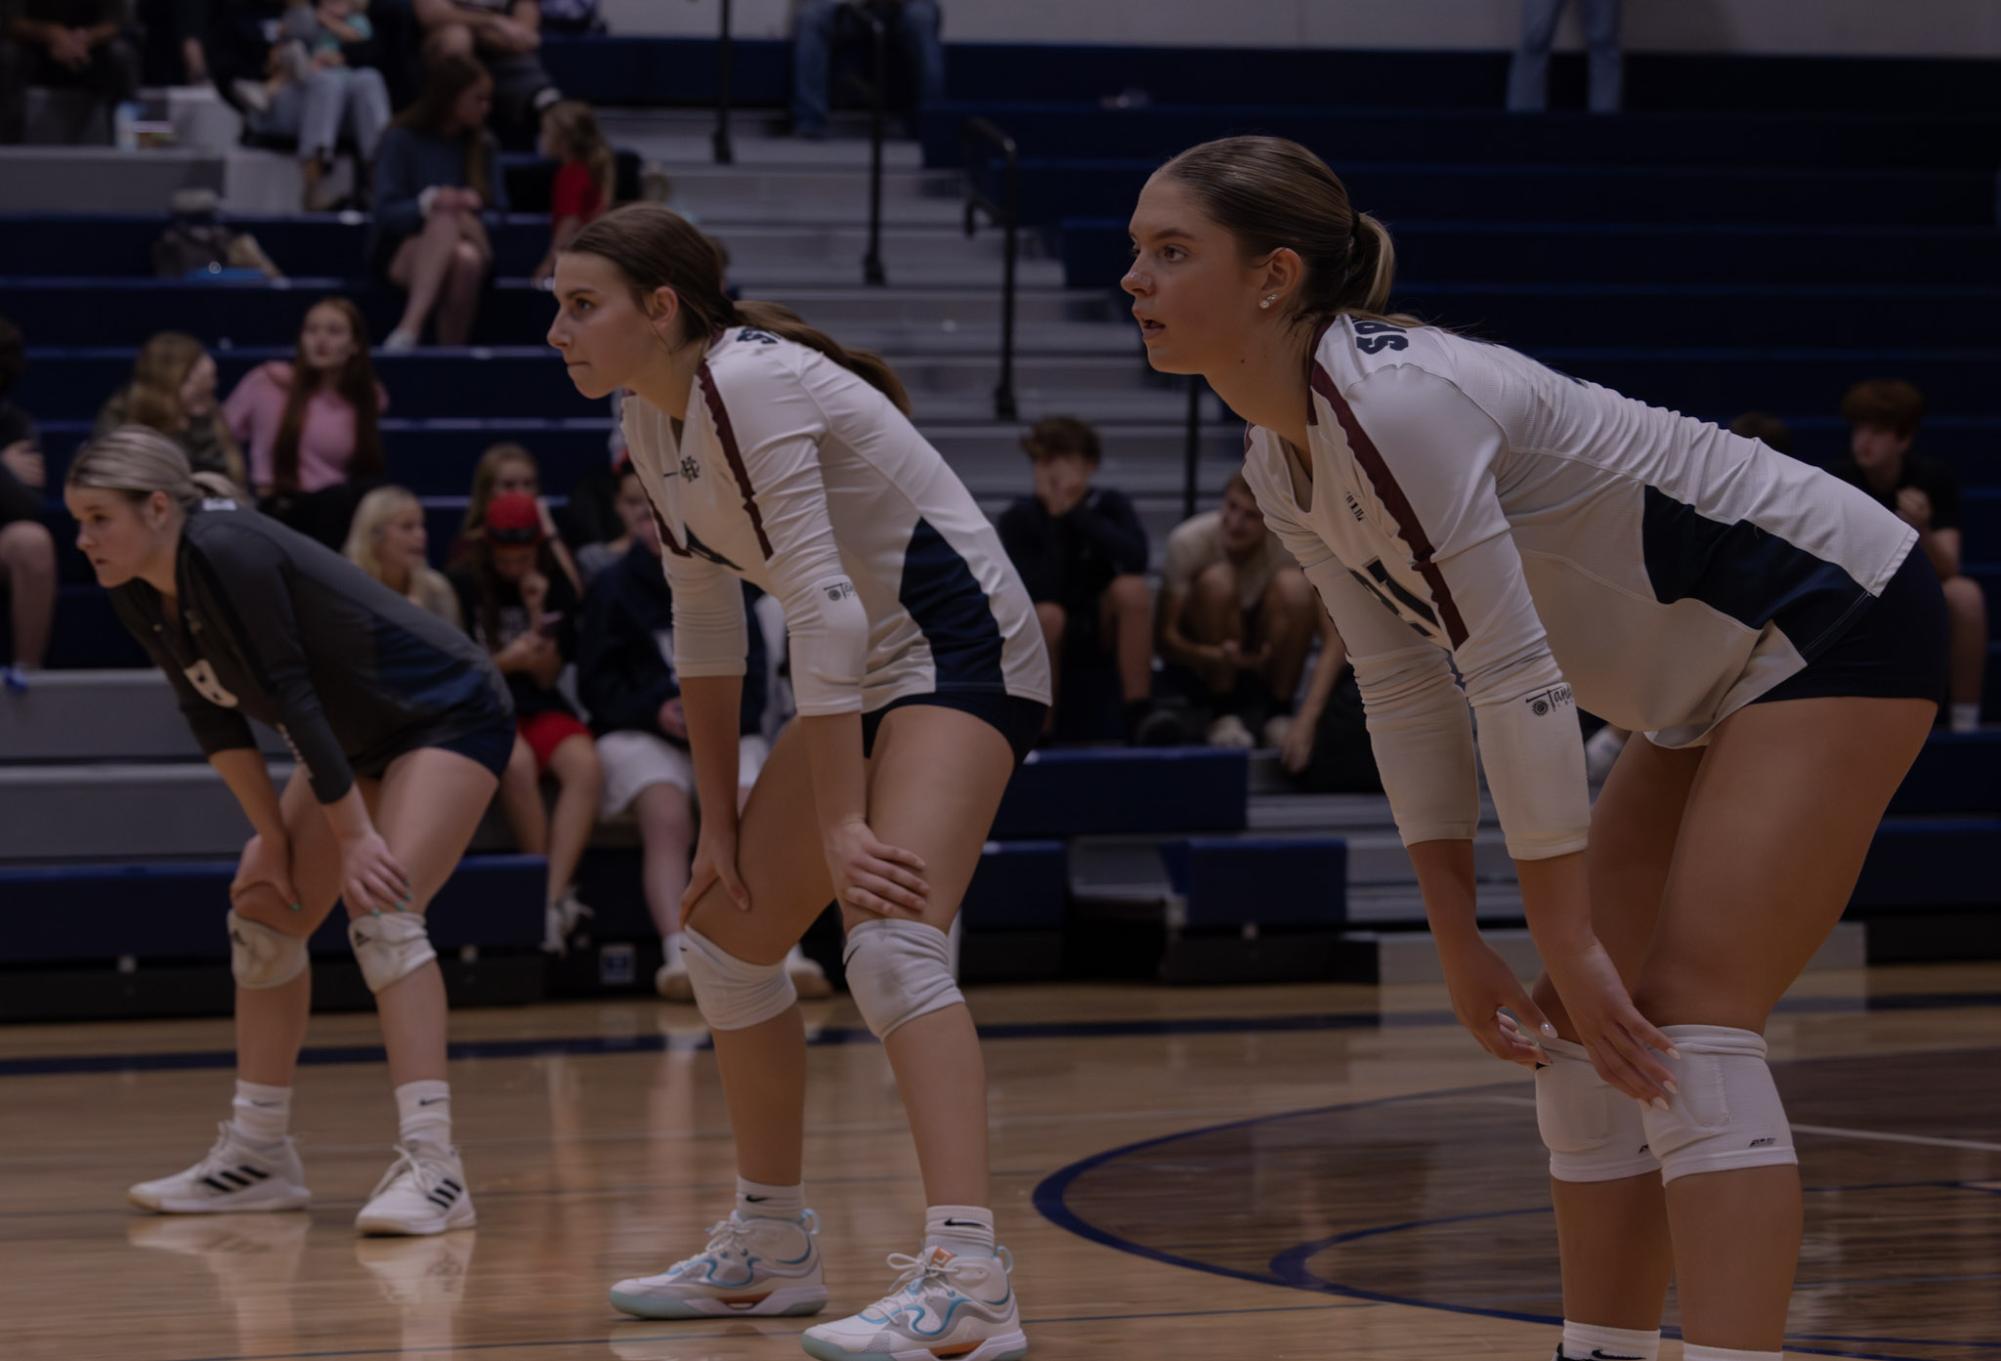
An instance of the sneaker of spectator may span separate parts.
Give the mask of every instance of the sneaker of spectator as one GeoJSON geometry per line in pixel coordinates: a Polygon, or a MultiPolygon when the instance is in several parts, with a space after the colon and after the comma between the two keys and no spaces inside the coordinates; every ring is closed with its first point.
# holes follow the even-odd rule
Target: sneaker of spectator
{"type": "Polygon", "coordinates": [[[1217,716],[1210,729],[1212,743],[1235,745],[1239,729],[1253,738],[1274,715],[1290,712],[1309,648],[1325,616],[1308,581],[1266,526],[1249,486],[1239,474],[1229,482],[1220,509],[1199,514],[1176,528],[1168,539],[1156,639],[1160,654],[1191,702],[1217,716]],[[1237,717],[1236,725],[1220,723],[1223,717],[1237,717]]]}
{"type": "Polygon", "coordinates": [[[1840,412],[1850,427],[1850,453],[1830,466],[1829,471],[1867,492],[1918,532],[1918,547],[1939,577],[1947,605],[1949,625],[1947,705],[1942,715],[1954,732],[1978,728],[1988,635],[1986,601],[1980,583],[1962,573],[1962,521],[1958,480],[1949,464],[1913,451],[1926,406],[1918,388],[1903,380],[1877,379],[1858,384],[1845,395],[1840,412]]]}
{"type": "MultiPolygon", "coordinates": [[[[1152,710],[1151,594],[1144,576],[1148,557],[1147,537],[1130,499],[1116,490],[1092,485],[1102,457],[1096,430],[1071,417],[1052,417],[1037,423],[1022,441],[1032,465],[1034,494],[1015,500],[999,518],[998,533],[1033,601],[1051,659],[1059,706],[1065,665],[1090,665],[1114,658],[1119,677],[1127,738],[1134,738],[1152,710]]],[[[1053,731],[1058,713],[1053,705],[1049,719],[1053,731]]]]}

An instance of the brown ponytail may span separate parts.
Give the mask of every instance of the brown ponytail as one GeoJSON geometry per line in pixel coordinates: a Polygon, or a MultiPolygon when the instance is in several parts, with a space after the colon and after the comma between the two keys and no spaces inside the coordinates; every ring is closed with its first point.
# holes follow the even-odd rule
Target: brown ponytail
{"type": "Polygon", "coordinates": [[[567,253],[595,254],[610,261],[626,277],[642,309],[656,288],[673,288],[685,318],[683,340],[712,335],[734,325],[750,326],[819,351],[883,393],[906,416],[911,410],[907,391],[887,361],[872,352],[847,349],[782,305],[769,302],[731,300],[725,291],[723,260],[718,246],[678,214],[655,204],[634,204],[615,209],[583,229],[566,248],[567,253]]]}
{"type": "Polygon", "coordinates": [[[1288,247],[1305,263],[1305,277],[1288,310],[1290,318],[1315,324],[1344,313],[1409,326],[1423,324],[1413,317],[1385,314],[1394,285],[1395,249],[1387,229],[1374,216],[1354,211],[1344,185],[1322,159],[1297,142],[1270,136],[1239,136],[1203,143],[1172,158],[1159,173],[1187,187],[1211,219],[1235,235],[1245,258],[1256,259],[1288,247]]]}

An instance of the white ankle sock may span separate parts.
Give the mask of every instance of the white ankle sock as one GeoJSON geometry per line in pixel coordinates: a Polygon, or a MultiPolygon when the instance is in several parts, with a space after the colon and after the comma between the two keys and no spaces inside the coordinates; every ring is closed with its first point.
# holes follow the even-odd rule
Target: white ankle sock
{"type": "Polygon", "coordinates": [[[926,1246],[939,1245],[958,1255],[990,1256],[995,1253],[996,1237],[993,1214],[989,1208],[958,1205],[935,1205],[928,1208],[926,1222],[926,1246]]]}
{"type": "Polygon", "coordinates": [[[737,1183],[736,1213],[743,1219],[765,1218],[795,1221],[804,1211],[803,1184],[784,1186],[762,1184],[739,1177],[737,1183]]]}
{"type": "Polygon", "coordinates": [[[238,1080],[235,1086],[231,1123],[236,1132],[249,1143],[260,1145],[276,1144],[284,1140],[288,1132],[292,1091],[289,1087],[260,1084],[238,1080]]]}
{"type": "Polygon", "coordinates": [[[1650,1331],[1629,1330],[1574,1322],[1566,1319],[1563,1325],[1561,1355],[1569,1361],[1656,1361],[1661,1337],[1658,1329],[1650,1331]]]}
{"type": "Polygon", "coordinates": [[[1973,703],[1954,703],[1949,706],[1948,719],[1950,731],[1957,733],[1974,731],[1979,727],[1980,705],[1977,701],[1973,703]]]}
{"type": "Polygon", "coordinates": [[[1684,1361],[1782,1361],[1783,1351],[1757,1351],[1710,1347],[1685,1343],[1683,1350],[1684,1361]]]}
{"type": "Polygon", "coordinates": [[[443,1080],[420,1080],[401,1085],[394,1090],[399,1114],[399,1139],[406,1146],[422,1145],[438,1152],[450,1152],[452,1148],[450,1085],[443,1080]]]}

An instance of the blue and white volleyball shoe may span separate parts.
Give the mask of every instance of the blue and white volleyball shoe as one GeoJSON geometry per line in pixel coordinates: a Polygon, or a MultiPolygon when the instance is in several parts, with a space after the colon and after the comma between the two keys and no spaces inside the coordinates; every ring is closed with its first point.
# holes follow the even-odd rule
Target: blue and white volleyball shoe
{"type": "Polygon", "coordinates": [[[610,1291],[610,1303],[624,1313],[648,1319],[808,1315],[820,1312],[828,1300],[815,1239],[818,1218],[809,1209],[795,1220],[743,1217],[734,1213],[710,1228],[711,1237],[702,1253],[674,1264],[661,1274],[619,1281],[610,1291]]]}
{"type": "Polygon", "coordinates": [[[801,1338],[805,1352],[821,1361],[1018,1361],[1028,1350],[1010,1280],[1013,1260],[1004,1247],[995,1256],[957,1255],[936,1244],[919,1257],[891,1253],[887,1263],[900,1273],[889,1294],[855,1315],[809,1329],[801,1338]]]}

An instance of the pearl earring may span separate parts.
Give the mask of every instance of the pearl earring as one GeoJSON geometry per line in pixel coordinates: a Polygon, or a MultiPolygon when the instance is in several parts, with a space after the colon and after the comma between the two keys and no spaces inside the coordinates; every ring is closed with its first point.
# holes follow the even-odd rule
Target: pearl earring
{"type": "Polygon", "coordinates": [[[1261,309],[1269,309],[1277,299],[1277,294],[1266,296],[1259,304],[1261,309]]]}

